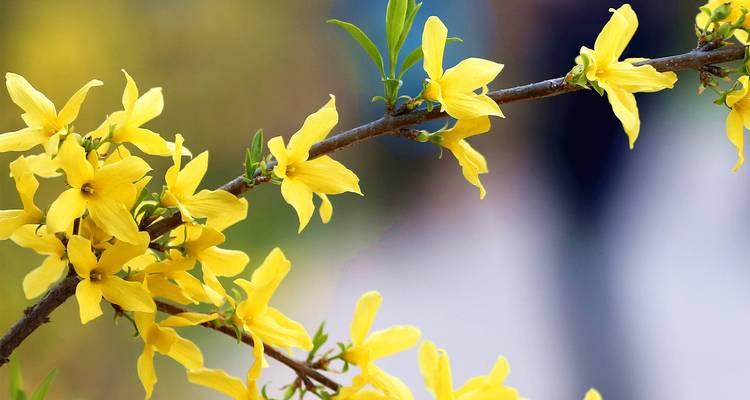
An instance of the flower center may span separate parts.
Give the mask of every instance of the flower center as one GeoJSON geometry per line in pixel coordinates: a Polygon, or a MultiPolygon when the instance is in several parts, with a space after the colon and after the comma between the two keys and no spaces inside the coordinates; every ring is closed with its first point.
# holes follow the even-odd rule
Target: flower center
{"type": "Polygon", "coordinates": [[[101,273],[95,271],[91,271],[89,279],[92,281],[100,281],[102,278],[103,277],[101,273]]]}
{"type": "Polygon", "coordinates": [[[86,195],[92,195],[94,194],[94,190],[93,186],[89,183],[84,183],[81,188],[81,192],[86,195]]]}

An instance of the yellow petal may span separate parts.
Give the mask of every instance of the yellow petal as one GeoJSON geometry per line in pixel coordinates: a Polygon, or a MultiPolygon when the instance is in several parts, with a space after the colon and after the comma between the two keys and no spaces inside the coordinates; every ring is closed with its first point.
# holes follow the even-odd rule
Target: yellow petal
{"type": "Polygon", "coordinates": [[[478,176],[488,172],[487,163],[482,154],[475,150],[469,143],[464,140],[455,143],[448,143],[446,147],[453,153],[462,168],[462,172],[466,180],[480,190],[480,200],[486,196],[486,191],[478,176]]]}
{"type": "Polygon", "coordinates": [[[6,84],[12,101],[26,112],[30,120],[35,122],[36,127],[49,126],[54,125],[57,115],[54,104],[43,94],[34,88],[26,79],[19,75],[12,73],[6,73],[6,84]]]}
{"type": "Polygon", "coordinates": [[[191,341],[178,336],[177,339],[173,344],[167,354],[169,356],[189,370],[199,369],[203,367],[203,358],[200,349],[191,341]]]}
{"type": "Polygon", "coordinates": [[[153,388],[157,381],[156,373],[153,362],[154,354],[153,350],[151,346],[145,345],[142,354],[138,357],[137,364],[137,368],[138,376],[146,392],[145,399],[150,399],[153,392],[153,388]]]}
{"type": "Polygon", "coordinates": [[[164,104],[163,96],[161,88],[152,88],[135,101],[129,118],[128,125],[138,127],[155,118],[161,114],[163,110],[164,104]]]}
{"type": "Polygon", "coordinates": [[[585,396],[584,400],[602,400],[602,398],[600,394],[597,390],[592,388],[588,390],[585,396]]]}
{"type": "Polygon", "coordinates": [[[199,258],[200,262],[217,276],[232,277],[241,273],[249,262],[249,257],[242,251],[222,249],[218,247],[211,247],[200,253],[199,258]]]}
{"type": "Polygon", "coordinates": [[[264,344],[260,337],[250,330],[250,334],[253,340],[253,355],[254,361],[252,366],[248,371],[246,379],[248,383],[257,381],[260,377],[262,370],[264,362],[264,344]]]}
{"type": "Polygon", "coordinates": [[[43,144],[49,140],[49,137],[42,128],[25,128],[18,131],[8,133],[0,134],[0,153],[14,151],[26,151],[38,145],[43,144]]]}
{"type": "Polygon", "coordinates": [[[170,149],[165,139],[164,139],[158,134],[150,130],[144,128],[130,127],[125,127],[121,130],[118,130],[116,136],[112,139],[117,143],[130,143],[136,146],[138,149],[147,154],[161,156],[165,156],[171,154],[170,149]]]}
{"type": "Polygon", "coordinates": [[[170,316],[163,320],[158,324],[163,327],[173,327],[171,328],[180,327],[195,326],[218,319],[220,315],[216,313],[208,314],[193,312],[186,312],[170,316]]]}
{"type": "Polygon", "coordinates": [[[66,249],[62,243],[55,235],[46,233],[45,229],[39,229],[39,226],[35,224],[25,225],[16,230],[10,238],[13,242],[22,247],[30,249],[42,255],[53,255],[62,256],[66,249]]]}
{"type": "Polygon", "coordinates": [[[440,82],[441,89],[444,96],[453,92],[472,92],[478,89],[486,86],[493,81],[502,70],[504,65],[487,60],[478,58],[468,58],[460,62],[455,66],[445,71],[444,75],[440,82]]]}
{"type": "Polygon", "coordinates": [[[726,126],[727,136],[730,141],[737,149],[738,160],[734,166],[733,171],[737,172],[744,163],[744,133],[743,118],[740,112],[736,109],[732,109],[727,117],[726,126]]]}
{"type": "Polygon", "coordinates": [[[672,89],[677,80],[677,75],[673,72],[659,72],[651,65],[635,66],[626,62],[620,62],[608,66],[605,73],[600,77],[609,83],[631,93],[644,92],[657,92],[666,89],[672,89]]]}
{"type": "Polygon", "coordinates": [[[638,27],[638,20],[636,15],[632,8],[629,4],[625,4],[616,10],[612,9],[613,14],[609,21],[604,27],[597,39],[594,48],[598,63],[603,64],[608,64],[617,61],[620,57],[635,33],[638,27]]]}
{"type": "Polygon", "coordinates": [[[145,232],[138,233],[139,240],[134,244],[129,243],[122,241],[118,241],[102,253],[96,268],[98,272],[109,275],[114,274],[121,270],[126,263],[131,260],[146,253],[150,239],[149,234],[145,232]]]}
{"type": "Polygon", "coordinates": [[[489,117],[481,117],[474,119],[470,119],[458,120],[452,128],[443,133],[444,142],[457,142],[463,139],[488,132],[491,128],[491,123],[489,117]]]}
{"type": "Polygon", "coordinates": [[[441,104],[441,108],[452,117],[459,120],[464,119],[473,119],[485,116],[492,116],[505,117],[497,103],[486,95],[476,94],[472,92],[461,93],[457,92],[452,92],[448,93],[444,92],[441,104]]]}
{"type": "Polygon", "coordinates": [[[27,274],[23,281],[23,287],[24,293],[27,299],[32,299],[39,296],[48,290],[51,285],[59,280],[65,271],[67,261],[59,256],[53,255],[46,258],[41,265],[27,274]]]}
{"type": "Polygon", "coordinates": [[[90,89],[93,87],[103,86],[103,82],[96,80],[91,80],[74,94],[60,111],[57,118],[59,125],[63,126],[72,123],[78,116],[80,108],[86,97],[90,89]]]}
{"type": "Polygon", "coordinates": [[[204,369],[192,370],[187,372],[188,380],[192,383],[207,387],[222,393],[236,400],[247,400],[250,396],[244,383],[238,378],[228,375],[225,371],[216,369],[204,369]]]}
{"type": "Polygon", "coordinates": [[[370,358],[374,360],[404,351],[416,345],[421,336],[421,332],[417,328],[410,326],[394,326],[387,329],[374,332],[365,339],[362,345],[370,350],[370,358]]]}
{"type": "Polygon", "coordinates": [[[291,263],[279,248],[274,248],[264,260],[262,264],[252,273],[252,282],[242,279],[238,279],[233,281],[245,291],[248,298],[241,305],[244,312],[252,316],[258,315],[266,309],[271,298],[275,291],[291,269],[291,263]]]}
{"type": "Polygon", "coordinates": [[[125,310],[129,311],[148,312],[154,312],[156,308],[154,301],[146,289],[139,283],[126,281],[116,276],[104,276],[100,282],[101,293],[106,300],[110,302],[118,305],[125,310]]]}
{"type": "Polygon", "coordinates": [[[102,196],[97,196],[96,198],[89,201],[88,205],[90,216],[98,226],[108,233],[123,241],[134,244],[139,243],[138,227],[130,213],[123,204],[102,196]]]}
{"type": "Polygon", "coordinates": [[[173,193],[180,198],[184,198],[193,194],[204,177],[208,167],[208,152],[203,152],[185,165],[185,166],[177,175],[174,187],[170,188],[173,193]]]}
{"type": "Polygon", "coordinates": [[[362,295],[359,299],[356,305],[353,319],[350,328],[350,333],[352,342],[355,346],[363,343],[367,335],[370,330],[376,315],[382,302],[382,296],[377,291],[371,291],[362,295]]]}
{"type": "Polygon", "coordinates": [[[34,223],[23,210],[0,210],[0,240],[5,240],[12,236],[16,231],[25,225],[34,223]]]}
{"type": "Polygon", "coordinates": [[[448,32],[447,28],[438,17],[430,16],[425,24],[422,39],[422,48],[424,56],[424,69],[431,80],[439,81],[444,73],[442,68],[444,52],[448,32]]]}
{"type": "Polygon", "coordinates": [[[61,168],[65,171],[67,181],[73,188],[80,188],[86,183],[90,182],[93,178],[94,174],[94,170],[91,164],[87,161],[85,152],[83,148],[78,142],[74,135],[70,135],[65,141],[61,147],[58,156],[61,168]]]}
{"type": "Polygon", "coordinates": [[[616,116],[620,120],[627,135],[628,135],[630,148],[633,149],[634,144],[638,137],[640,129],[640,122],[639,113],[634,95],[618,87],[609,85],[605,83],[601,83],[602,88],[607,92],[608,99],[616,116]]]}
{"type": "Polygon", "coordinates": [[[316,112],[307,117],[302,127],[292,136],[287,147],[289,160],[290,165],[307,160],[309,151],[312,145],[324,139],[336,125],[339,119],[335,101],[335,96],[331,95],[329,101],[321,108],[316,112]]]}
{"type": "Polygon", "coordinates": [[[426,340],[420,345],[418,358],[420,371],[426,387],[431,393],[436,394],[437,392],[437,382],[439,378],[437,375],[438,365],[438,354],[437,349],[434,343],[426,340]]]}
{"type": "Polygon", "coordinates": [[[40,184],[34,176],[29,164],[26,161],[25,157],[21,157],[10,163],[10,170],[16,184],[16,188],[23,205],[24,211],[31,216],[40,218],[35,222],[40,222],[42,214],[41,211],[34,203],[34,197],[40,184]]]}
{"type": "Polygon", "coordinates": [[[35,175],[45,178],[51,178],[60,176],[62,174],[58,171],[60,168],[59,159],[55,158],[53,159],[50,155],[45,153],[45,154],[32,155],[24,157],[26,160],[31,170],[35,175]]]}
{"type": "Polygon", "coordinates": [[[126,184],[131,184],[141,179],[151,168],[143,159],[134,156],[130,156],[103,166],[96,172],[93,184],[97,190],[108,190],[126,184]]]}
{"type": "Polygon", "coordinates": [[[312,191],[304,182],[288,177],[282,181],[281,188],[281,192],[284,200],[294,208],[299,218],[299,227],[298,231],[300,234],[309,222],[314,211],[313,196],[312,191]]]}
{"type": "Polygon", "coordinates": [[[321,199],[321,204],[319,208],[319,213],[322,221],[325,225],[330,221],[332,217],[333,209],[332,205],[326,194],[316,193],[321,199]]]}
{"type": "Polygon", "coordinates": [[[359,179],[355,173],[348,169],[342,164],[327,156],[322,157],[296,164],[294,174],[288,173],[294,180],[302,182],[313,192],[328,194],[338,194],[346,192],[352,192],[360,194],[359,179]]]}
{"type": "Polygon", "coordinates": [[[737,90],[728,93],[726,97],[726,103],[730,108],[734,107],[737,103],[746,98],[750,89],[750,76],[743,76],[738,79],[740,86],[737,90]]]}
{"type": "MultiPolygon", "coordinates": [[[[373,366],[369,372],[369,379],[372,385],[373,386],[383,391],[390,399],[407,400],[413,400],[413,395],[407,386],[398,378],[389,374],[377,367],[373,366]]],[[[445,397],[444,400],[452,400],[452,397],[445,397]]],[[[439,400],[443,400],[440,397],[439,400]]]]}
{"type": "Polygon", "coordinates": [[[273,173],[281,179],[285,179],[287,175],[286,174],[288,162],[288,153],[284,143],[284,140],[280,135],[269,140],[267,145],[270,152],[278,163],[273,169],[273,173]]]}
{"type": "Polygon", "coordinates": [[[269,307],[263,315],[254,318],[248,322],[248,326],[252,332],[256,333],[267,344],[284,348],[298,348],[307,351],[311,350],[313,346],[312,341],[304,326],[283,314],[275,308],[269,307]]]}
{"type": "Polygon", "coordinates": [[[97,265],[97,260],[91,248],[91,243],[89,240],[78,235],[74,235],[68,239],[67,248],[68,257],[78,275],[83,279],[88,279],[97,265]]]}
{"type": "Polygon", "coordinates": [[[85,324],[103,314],[100,304],[102,295],[99,285],[92,282],[88,279],[84,279],[76,286],[76,298],[79,305],[79,313],[82,324],[85,324]]]}
{"type": "Polygon", "coordinates": [[[136,84],[132,77],[125,71],[127,70],[121,69],[126,79],[126,84],[125,88],[123,92],[122,100],[122,104],[125,110],[132,110],[135,103],[139,96],[139,92],[136,84]]]}
{"type": "Polygon", "coordinates": [[[81,216],[85,212],[87,203],[85,198],[79,189],[73,188],[65,191],[53,202],[47,214],[46,222],[48,232],[52,233],[63,232],[67,231],[75,219],[81,216]]]}
{"type": "Polygon", "coordinates": [[[194,218],[207,218],[206,225],[214,229],[221,231],[247,217],[248,204],[246,199],[239,198],[223,190],[203,190],[195,195],[181,201],[182,207],[188,210],[190,216],[194,218]]]}
{"type": "Polygon", "coordinates": [[[438,355],[436,375],[436,390],[435,394],[437,399],[450,399],[453,395],[453,391],[452,376],[449,358],[446,352],[442,350],[438,350],[438,355]]]}

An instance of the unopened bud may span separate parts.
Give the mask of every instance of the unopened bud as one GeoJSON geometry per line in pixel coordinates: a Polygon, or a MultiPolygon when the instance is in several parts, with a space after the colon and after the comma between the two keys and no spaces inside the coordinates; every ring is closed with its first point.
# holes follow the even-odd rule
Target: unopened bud
{"type": "Polygon", "coordinates": [[[711,21],[717,22],[726,19],[730,15],[732,10],[731,3],[725,3],[715,9],[714,10],[711,16],[711,21]]]}

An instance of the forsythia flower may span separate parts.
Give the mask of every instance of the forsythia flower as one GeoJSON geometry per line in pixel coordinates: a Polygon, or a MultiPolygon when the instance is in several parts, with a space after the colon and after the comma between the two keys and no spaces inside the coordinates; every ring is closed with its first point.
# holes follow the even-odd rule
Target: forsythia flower
{"type": "Polygon", "coordinates": [[[126,71],[122,70],[126,79],[126,86],[122,98],[124,110],[115,112],[91,134],[92,137],[102,139],[107,138],[112,127],[112,135],[109,139],[113,144],[131,143],[147,154],[156,155],[167,155],[171,152],[168,143],[160,135],[150,130],[140,127],[161,114],[164,106],[163,94],[161,88],[152,88],[140,97],[136,84],[132,78],[126,71]]]}
{"type": "Polygon", "coordinates": [[[0,210],[0,240],[8,239],[14,232],[22,226],[28,224],[37,224],[41,222],[42,218],[42,212],[34,203],[34,197],[39,186],[38,182],[24,157],[21,157],[10,164],[11,173],[15,181],[16,188],[24,208],[20,210],[0,210]]]}
{"type": "MultiPolygon", "coordinates": [[[[52,233],[67,231],[75,219],[81,217],[87,209],[90,216],[101,229],[121,240],[135,244],[139,239],[138,228],[129,210],[137,195],[137,188],[134,183],[142,178],[150,169],[147,163],[140,158],[132,156],[102,166],[94,165],[87,159],[86,154],[74,135],[70,135],[63,144],[58,155],[62,168],[66,174],[67,181],[71,188],[65,191],[52,203],[47,216],[47,228],[52,233]]],[[[98,164],[98,160],[94,160],[93,164],[98,164]]]]}
{"type": "Polygon", "coordinates": [[[324,139],[338,122],[338,115],[335,105],[335,97],[331,95],[331,100],[317,112],[307,117],[302,127],[292,137],[285,148],[283,137],[275,137],[269,140],[268,147],[278,163],[273,170],[274,174],[282,180],[281,191],[284,200],[296,210],[300,223],[298,232],[302,231],[309,222],[314,211],[313,192],[321,198],[320,215],[324,223],[329,222],[333,209],[326,195],[352,192],[362,195],[358,182],[359,178],[342,164],[327,156],[323,156],[310,160],[309,151],[312,145],[324,139]]]}
{"type": "Polygon", "coordinates": [[[597,39],[593,50],[583,46],[580,51],[580,56],[576,58],[576,63],[583,68],[588,81],[596,84],[605,91],[615,114],[622,124],[629,138],[629,143],[631,150],[640,132],[640,122],[639,113],[634,93],[643,92],[654,92],[673,88],[677,78],[674,72],[659,72],[651,65],[636,66],[631,63],[643,59],[627,59],[623,61],[618,61],[623,52],[637,30],[638,24],[637,16],[629,4],[625,4],[616,10],[610,9],[613,14],[610,20],[602,30],[597,39]]]}
{"type": "MultiPolygon", "coordinates": [[[[742,14],[741,9],[743,7],[750,10],[750,0],[710,0],[703,6],[713,10],[725,4],[729,4],[731,7],[731,12],[720,22],[730,22],[732,23],[738,20],[742,14]]],[[[703,29],[710,20],[710,16],[703,12],[700,12],[696,17],[696,24],[699,29],[703,29]]],[[[734,30],[734,36],[744,45],[750,44],[747,32],[741,29],[734,30]]],[[[743,28],[750,28],[750,18],[746,18],[742,25],[743,28]]]]}
{"type": "Polygon", "coordinates": [[[399,379],[385,372],[378,367],[373,365],[366,374],[364,373],[358,375],[353,378],[352,386],[341,388],[339,392],[333,399],[336,400],[413,400],[413,396],[409,388],[399,379]]]}
{"type": "Polygon", "coordinates": [[[31,299],[39,296],[45,292],[52,284],[60,279],[65,271],[67,263],[66,250],[65,246],[56,235],[47,233],[45,229],[39,229],[39,225],[24,225],[13,233],[11,240],[18,245],[22,247],[31,249],[41,255],[47,256],[40,266],[28,273],[23,280],[23,287],[24,293],[27,299],[31,299]]]}
{"type": "Polygon", "coordinates": [[[481,117],[479,118],[464,120],[458,120],[452,128],[447,130],[442,134],[443,140],[440,144],[451,151],[458,161],[462,169],[465,179],[480,190],[480,198],[482,199],[486,196],[486,191],[479,179],[480,174],[489,173],[487,163],[484,157],[468,143],[465,139],[472,136],[485,133],[491,129],[489,117],[481,117]]]}
{"type": "Polygon", "coordinates": [[[744,128],[750,128],[750,125],[744,121],[750,122],[750,98],[749,94],[750,84],[750,77],[744,75],[738,79],[741,86],[739,89],[729,93],[726,97],[726,104],[731,110],[727,118],[726,125],[726,129],[728,137],[732,144],[737,148],[738,160],[734,167],[735,172],[744,164],[744,128]]]}
{"type": "Polygon", "coordinates": [[[585,396],[584,400],[602,400],[602,398],[600,394],[597,390],[592,388],[588,390],[585,396]]]}
{"type": "Polygon", "coordinates": [[[180,170],[184,138],[178,134],[176,140],[173,156],[174,165],[168,169],[165,177],[167,188],[162,197],[162,204],[171,207],[176,207],[180,210],[183,221],[190,222],[197,218],[207,218],[206,225],[215,229],[221,230],[245,218],[247,214],[248,205],[246,199],[241,199],[224,190],[205,190],[195,193],[208,168],[208,152],[203,152],[185,165],[184,169],[180,170]]]}
{"type": "Polygon", "coordinates": [[[454,392],[450,362],[447,354],[443,349],[438,350],[432,342],[426,341],[420,346],[419,357],[420,369],[427,388],[434,396],[436,400],[458,400],[481,399],[506,400],[516,400],[521,399],[516,389],[505,386],[504,381],[511,370],[506,359],[502,357],[498,358],[490,374],[469,379],[462,387],[454,392]]]}
{"type": "Polygon", "coordinates": [[[53,103],[43,94],[37,90],[25,79],[21,76],[13,73],[6,73],[6,82],[8,91],[13,102],[25,111],[22,118],[28,127],[18,131],[0,134],[0,152],[17,151],[26,151],[38,145],[43,145],[47,153],[52,154],[56,152],[61,137],[68,134],[68,126],[77,118],[81,105],[85,99],[90,88],[103,85],[102,81],[92,80],[85,85],[75,93],[58,113],[53,103]]]}
{"type": "MultiPolygon", "coordinates": [[[[297,348],[308,351],[313,347],[312,341],[308,333],[301,324],[288,318],[278,310],[268,305],[272,296],[291,268],[291,263],[279,248],[275,248],[271,252],[257,269],[253,272],[251,280],[238,279],[233,282],[245,291],[247,298],[236,306],[234,318],[237,325],[258,338],[254,347],[263,349],[264,344],[281,347],[286,349],[297,348]]],[[[255,362],[261,364],[262,357],[255,362]]]]}
{"type": "Polygon", "coordinates": [[[146,232],[140,234],[136,246],[119,240],[112,246],[103,252],[98,260],[91,247],[91,242],[87,239],[77,235],[70,237],[67,247],[68,256],[70,261],[81,280],[76,289],[76,297],[78,301],[81,321],[84,324],[102,315],[100,303],[102,296],[111,303],[119,305],[123,310],[143,312],[155,312],[155,304],[147,290],[139,283],[126,281],[115,275],[126,262],[145,253],[150,239],[146,232]]]}
{"type": "Polygon", "coordinates": [[[438,17],[432,16],[427,20],[424,28],[422,40],[422,48],[424,56],[424,69],[429,77],[423,96],[427,100],[440,102],[442,110],[455,119],[470,119],[485,116],[504,116],[497,103],[486,95],[487,85],[494,80],[505,66],[491,61],[478,58],[469,58],[462,61],[453,68],[443,71],[443,58],[447,37],[448,30],[438,17]],[[481,95],[475,92],[482,88],[481,95]]]}
{"type": "Polygon", "coordinates": [[[179,316],[170,317],[160,323],[155,323],[155,313],[135,312],[134,317],[138,332],[144,343],[144,349],[137,362],[138,375],[146,392],[145,400],[151,398],[154,386],[157,381],[153,360],[155,352],[168,356],[181,364],[189,370],[199,369],[203,367],[203,359],[200,349],[192,342],[178,335],[173,327],[191,326],[196,325],[216,319],[217,315],[205,315],[193,313],[186,318],[179,316]],[[196,316],[202,316],[202,318],[193,318],[196,316]]]}

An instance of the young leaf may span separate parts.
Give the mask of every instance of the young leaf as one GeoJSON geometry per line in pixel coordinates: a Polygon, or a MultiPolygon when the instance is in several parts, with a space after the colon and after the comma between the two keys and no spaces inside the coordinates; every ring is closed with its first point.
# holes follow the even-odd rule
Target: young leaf
{"type": "Polygon", "coordinates": [[[54,370],[48,374],[42,382],[37,388],[31,396],[31,400],[44,400],[50,385],[54,380],[58,371],[54,370]]]}
{"type": "Polygon", "coordinates": [[[418,12],[422,5],[422,3],[416,3],[416,0],[409,0],[408,5],[405,22],[401,35],[397,44],[397,48],[401,49],[407,38],[413,25],[414,20],[418,12]]]}
{"type": "Polygon", "coordinates": [[[10,361],[10,400],[25,400],[26,396],[22,388],[23,383],[22,380],[22,376],[20,368],[20,364],[18,360],[15,356],[11,356],[10,361]]]}
{"type": "Polygon", "coordinates": [[[390,57],[391,75],[394,74],[396,61],[399,50],[398,44],[405,24],[408,1],[406,0],[389,0],[386,13],[386,38],[390,57]]]}
{"type": "Polygon", "coordinates": [[[336,25],[347,31],[350,35],[365,51],[376,65],[378,67],[381,77],[385,77],[383,58],[378,49],[369,37],[357,26],[346,22],[334,19],[332,19],[327,21],[327,23],[336,25]]]}
{"type": "MultiPolygon", "coordinates": [[[[421,45],[420,45],[409,53],[404,59],[401,66],[400,71],[398,75],[398,79],[401,79],[406,72],[412,67],[422,60],[424,56],[421,45]]],[[[446,43],[463,42],[461,38],[456,37],[452,37],[447,39],[446,43]]]]}

